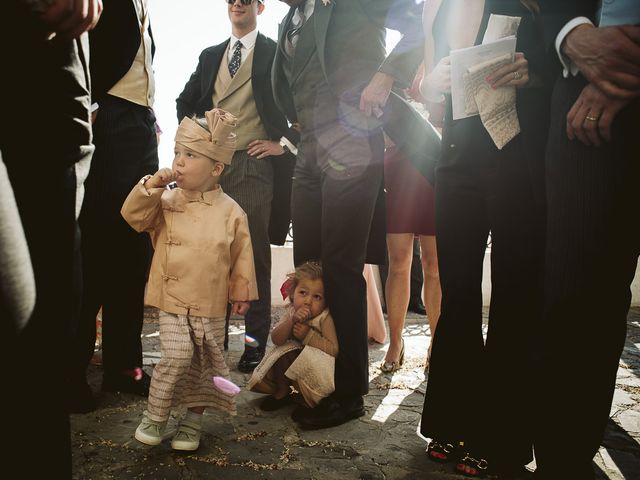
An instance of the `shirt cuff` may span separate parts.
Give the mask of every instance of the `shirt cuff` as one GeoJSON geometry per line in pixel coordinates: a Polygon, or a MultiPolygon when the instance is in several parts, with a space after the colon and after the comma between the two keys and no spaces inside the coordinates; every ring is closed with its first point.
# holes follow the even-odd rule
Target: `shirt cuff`
{"type": "Polygon", "coordinates": [[[292,144],[285,136],[281,137],[280,142],[279,142],[281,146],[286,146],[292,154],[297,156],[298,151],[297,147],[292,144]]]}
{"type": "Polygon", "coordinates": [[[569,21],[560,31],[556,37],[555,46],[558,57],[563,67],[563,74],[564,78],[568,78],[570,73],[573,77],[577,75],[579,71],[574,62],[567,56],[563,54],[561,50],[562,44],[566,36],[575,28],[580,25],[585,24],[594,25],[588,17],[576,17],[569,21]]]}

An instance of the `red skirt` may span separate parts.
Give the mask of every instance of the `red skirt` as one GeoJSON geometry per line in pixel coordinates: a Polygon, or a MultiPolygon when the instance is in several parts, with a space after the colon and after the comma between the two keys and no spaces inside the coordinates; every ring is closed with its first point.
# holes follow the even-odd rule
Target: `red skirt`
{"type": "Polygon", "coordinates": [[[433,188],[427,180],[414,166],[411,161],[403,155],[394,147],[390,147],[385,150],[384,165],[384,173],[386,209],[386,221],[387,233],[412,233],[418,235],[435,235],[435,205],[433,188]]]}

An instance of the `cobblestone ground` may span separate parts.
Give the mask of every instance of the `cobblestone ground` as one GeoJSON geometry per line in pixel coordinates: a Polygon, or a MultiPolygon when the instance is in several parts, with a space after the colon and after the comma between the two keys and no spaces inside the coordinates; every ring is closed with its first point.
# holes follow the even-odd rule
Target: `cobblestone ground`
{"type": "MultiPolygon", "coordinates": [[[[84,480],[95,479],[313,479],[458,479],[449,466],[441,466],[429,461],[424,453],[426,442],[416,434],[426,386],[424,374],[425,357],[430,338],[424,317],[409,313],[405,333],[406,360],[402,369],[392,375],[382,374],[378,368],[387,346],[373,344],[370,348],[370,393],[366,398],[366,416],[335,428],[316,431],[302,431],[289,417],[291,407],[272,413],[262,412],[257,406],[261,395],[243,390],[238,397],[238,415],[234,417],[221,416],[215,413],[205,414],[201,447],[193,454],[174,454],[167,440],[157,447],[148,447],[137,442],[132,436],[146,404],[143,398],[132,395],[99,393],[97,411],[83,415],[72,415],[72,433],[74,478],[84,480]]],[[[629,315],[628,337],[620,365],[611,421],[603,445],[595,459],[599,479],[640,479],[640,308],[634,308],[629,315]]],[[[150,373],[159,356],[158,324],[151,313],[145,320],[143,338],[145,369],[150,373]]],[[[230,331],[230,344],[227,361],[232,370],[232,380],[242,387],[250,377],[234,370],[244,345],[242,322],[233,322],[230,331]]],[[[99,391],[102,369],[97,365],[91,365],[89,376],[94,391],[99,391]]],[[[282,309],[274,309],[275,318],[282,314],[282,309]]]]}

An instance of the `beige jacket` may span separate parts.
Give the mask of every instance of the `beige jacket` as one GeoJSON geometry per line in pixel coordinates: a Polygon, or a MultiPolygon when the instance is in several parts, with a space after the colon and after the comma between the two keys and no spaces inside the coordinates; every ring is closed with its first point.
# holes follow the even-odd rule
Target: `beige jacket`
{"type": "Polygon", "coordinates": [[[146,231],[150,233],[155,251],[152,262],[147,288],[145,303],[171,313],[207,317],[224,317],[229,301],[250,301],[258,298],[253,255],[247,218],[242,208],[219,188],[205,193],[175,189],[154,188],[148,191],[143,184],[145,178],[135,186],[125,201],[121,212],[126,221],[138,232],[146,231]]]}

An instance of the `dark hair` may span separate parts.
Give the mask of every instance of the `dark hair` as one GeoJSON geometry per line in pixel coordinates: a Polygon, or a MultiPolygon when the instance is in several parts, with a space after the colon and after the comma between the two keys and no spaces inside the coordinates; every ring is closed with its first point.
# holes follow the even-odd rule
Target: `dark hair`
{"type": "Polygon", "coordinates": [[[287,276],[290,282],[288,293],[289,300],[292,301],[294,292],[301,279],[315,280],[322,279],[322,268],[320,262],[314,261],[308,261],[295,268],[294,272],[288,274],[287,276]]]}

